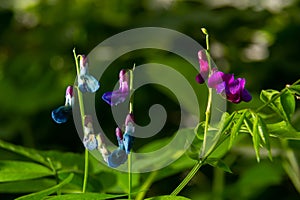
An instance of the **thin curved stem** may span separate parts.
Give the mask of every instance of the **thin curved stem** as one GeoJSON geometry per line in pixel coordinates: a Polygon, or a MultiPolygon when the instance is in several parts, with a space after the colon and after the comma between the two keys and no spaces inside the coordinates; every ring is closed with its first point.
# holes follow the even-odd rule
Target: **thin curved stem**
{"type": "Polygon", "coordinates": [[[169,195],[174,196],[178,195],[181,190],[185,187],[194,176],[201,167],[203,163],[201,160],[200,161],[196,163],[192,169],[184,179],[177,187],[177,188],[169,195]]]}
{"type": "MultiPolygon", "coordinates": [[[[80,112],[82,125],[82,128],[84,128],[84,123],[85,111],[84,106],[82,93],[80,91],[78,87],[76,87],[78,96],[78,100],[80,112]]],[[[89,153],[87,149],[85,149],[85,163],[84,174],[83,181],[82,192],[85,193],[86,191],[88,175],[88,159],[89,153]]],[[[77,74],[77,78],[79,78],[80,74],[80,68],[78,62],[78,58],[80,57],[76,55],[75,48],[73,49],[73,53],[75,61],[76,70],[77,74]]]]}

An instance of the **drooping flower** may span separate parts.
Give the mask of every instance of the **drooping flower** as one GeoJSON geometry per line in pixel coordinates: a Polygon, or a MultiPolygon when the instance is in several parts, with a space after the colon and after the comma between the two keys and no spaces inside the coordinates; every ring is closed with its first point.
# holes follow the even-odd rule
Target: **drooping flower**
{"type": "Polygon", "coordinates": [[[213,69],[213,74],[209,77],[208,82],[208,87],[215,88],[217,93],[226,96],[227,100],[233,103],[239,103],[242,101],[249,102],[252,98],[251,94],[245,89],[246,80],[243,78],[239,78],[235,79],[233,74],[226,74],[222,72],[215,69],[213,69]]]}
{"type": "Polygon", "coordinates": [[[208,77],[209,73],[209,67],[207,55],[206,52],[207,54],[206,50],[201,50],[198,52],[199,66],[199,73],[196,77],[196,81],[201,84],[205,82],[205,81],[208,77]]]}
{"type": "Polygon", "coordinates": [[[114,150],[108,157],[107,162],[108,166],[111,167],[115,168],[126,162],[128,157],[126,153],[123,149],[117,148],[119,149],[114,150]]]}
{"type": "Polygon", "coordinates": [[[123,142],[124,148],[127,154],[129,154],[132,148],[134,140],[134,138],[133,134],[135,130],[134,123],[134,121],[133,114],[128,114],[126,118],[125,125],[125,132],[123,136],[123,142]]]}
{"type": "Polygon", "coordinates": [[[115,106],[125,101],[129,93],[128,75],[126,74],[126,70],[122,69],[119,74],[119,89],[114,91],[107,92],[103,94],[102,99],[110,105],[113,106],[115,106]]]}
{"type": "Polygon", "coordinates": [[[95,92],[99,89],[100,85],[99,81],[96,78],[89,74],[87,57],[84,55],[80,55],[80,73],[78,79],[78,88],[79,88],[81,92],[85,93],[86,92],[94,93],[95,92]]]}
{"type": "Polygon", "coordinates": [[[123,134],[121,129],[118,127],[116,129],[116,135],[118,143],[119,148],[124,150],[123,138],[123,134]]]}
{"type": "Polygon", "coordinates": [[[89,150],[93,150],[97,148],[98,147],[98,143],[97,136],[94,132],[92,121],[92,117],[89,115],[85,115],[84,118],[84,125],[83,129],[84,133],[83,143],[86,149],[87,148],[89,150]]]}
{"type": "Polygon", "coordinates": [[[56,109],[52,111],[51,115],[53,120],[57,123],[59,124],[64,123],[67,121],[72,111],[73,101],[74,101],[73,92],[73,88],[72,86],[68,86],[66,90],[65,101],[65,105],[61,106],[56,109]]]}

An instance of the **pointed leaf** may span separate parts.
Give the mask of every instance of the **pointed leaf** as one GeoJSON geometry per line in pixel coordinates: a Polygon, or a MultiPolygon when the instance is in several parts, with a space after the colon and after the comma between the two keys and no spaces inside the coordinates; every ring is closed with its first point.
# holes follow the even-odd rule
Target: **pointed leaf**
{"type": "Polygon", "coordinates": [[[228,148],[229,149],[231,148],[236,138],[243,123],[245,117],[246,111],[243,111],[241,115],[238,120],[232,128],[231,132],[230,133],[230,140],[228,148]]]}
{"type": "Polygon", "coordinates": [[[17,161],[0,161],[0,182],[14,181],[21,180],[25,180],[49,176],[53,175],[53,173],[50,169],[39,164],[29,162],[17,161]]]}
{"type": "Polygon", "coordinates": [[[165,196],[161,196],[153,197],[145,199],[146,200],[189,200],[191,199],[184,197],[180,196],[176,196],[166,195],[165,196]]]}
{"type": "Polygon", "coordinates": [[[24,180],[20,181],[6,182],[0,184],[0,193],[30,193],[35,192],[49,188],[56,184],[56,182],[54,179],[46,178],[41,178],[43,179],[24,180]]]}
{"type": "Polygon", "coordinates": [[[232,173],[232,172],[229,167],[225,162],[220,159],[214,158],[208,158],[205,162],[210,165],[214,167],[217,167],[225,171],[226,172],[232,173]]]}
{"type": "Polygon", "coordinates": [[[284,113],[284,114],[286,117],[289,122],[291,119],[292,114],[295,112],[296,102],[295,103],[295,98],[293,94],[289,92],[286,92],[280,96],[281,105],[283,109],[284,113]]]}
{"type": "Polygon", "coordinates": [[[111,199],[115,199],[121,197],[127,196],[127,194],[119,195],[108,194],[90,193],[80,193],[76,194],[68,194],[56,196],[54,196],[46,199],[49,200],[91,200],[95,199],[96,200],[111,199]]]}
{"type": "Polygon", "coordinates": [[[16,200],[40,200],[49,195],[58,191],[62,187],[67,184],[72,180],[73,176],[73,174],[70,174],[65,180],[60,183],[59,184],[47,189],[34,193],[17,198],[16,200]]]}
{"type": "Polygon", "coordinates": [[[269,139],[269,134],[265,123],[261,117],[260,116],[256,116],[258,117],[258,131],[260,138],[263,143],[265,147],[268,150],[269,158],[271,161],[272,159],[271,149],[269,139]]]}
{"type": "Polygon", "coordinates": [[[0,140],[0,147],[4,149],[8,150],[26,157],[35,161],[43,164],[47,166],[49,166],[49,164],[44,157],[39,154],[39,152],[33,149],[28,148],[20,146],[5,142],[5,141],[0,140]]]}
{"type": "Polygon", "coordinates": [[[288,90],[292,92],[294,94],[298,96],[300,96],[300,85],[295,85],[288,87],[288,90]]]}
{"type": "Polygon", "coordinates": [[[285,121],[283,121],[276,123],[272,124],[268,124],[266,125],[270,135],[274,137],[277,137],[281,139],[299,140],[300,140],[300,132],[293,128],[291,124],[285,121]]]}
{"type": "Polygon", "coordinates": [[[253,127],[253,133],[252,137],[253,145],[256,155],[257,162],[260,162],[260,156],[259,151],[260,145],[259,147],[260,143],[260,140],[258,130],[258,126],[259,118],[257,116],[253,115],[254,120],[253,127]]]}

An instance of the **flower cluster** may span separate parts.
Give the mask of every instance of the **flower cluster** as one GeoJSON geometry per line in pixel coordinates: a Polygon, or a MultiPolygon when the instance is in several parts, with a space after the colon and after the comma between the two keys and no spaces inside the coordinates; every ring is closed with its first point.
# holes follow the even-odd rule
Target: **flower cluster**
{"type": "MultiPolygon", "coordinates": [[[[125,124],[125,133],[123,134],[122,130],[119,128],[116,129],[116,135],[118,142],[118,147],[115,151],[110,152],[106,146],[105,138],[102,133],[95,133],[93,126],[93,121],[91,115],[83,115],[83,144],[85,148],[91,151],[98,150],[106,163],[111,167],[117,167],[126,162],[128,158],[128,155],[132,149],[134,137],[132,136],[134,132],[134,122],[132,112],[126,117],[125,124]]],[[[76,65],[78,72],[78,85],[77,89],[82,93],[94,93],[100,88],[100,84],[96,78],[90,74],[89,74],[87,57],[83,55],[76,56],[74,52],[75,59],[80,58],[79,68],[76,61],[76,65]]],[[[103,94],[102,99],[106,102],[111,106],[115,106],[125,101],[130,92],[129,85],[129,77],[126,70],[122,69],[119,74],[119,89],[111,92],[107,92],[103,94]]],[[[70,115],[72,111],[72,107],[74,102],[73,91],[73,86],[68,86],[66,92],[66,97],[65,105],[61,106],[56,109],[52,111],[52,116],[53,120],[57,123],[65,123],[70,115]]]]}
{"type": "Polygon", "coordinates": [[[127,76],[126,70],[122,69],[119,73],[119,89],[114,91],[107,92],[103,94],[102,99],[110,105],[112,106],[116,106],[117,105],[124,102],[129,93],[128,74],[127,76]]]}
{"type": "Polygon", "coordinates": [[[196,77],[196,81],[201,84],[205,82],[207,79],[208,87],[213,88],[215,89],[218,94],[222,94],[227,100],[233,103],[240,103],[241,101],[248,102],[252,99],[252,97],[250,93],[245,88],[246,80],[243,78],[239,78],[235,79],[233,74],[226,74],[223,72],[219,71],[215,68],[214,68],[210,70],[208,59],[209,59],[208,54],[206,50],[202,50],[198,52],[199,63],[200,67],[200,72],[196,77]]]}

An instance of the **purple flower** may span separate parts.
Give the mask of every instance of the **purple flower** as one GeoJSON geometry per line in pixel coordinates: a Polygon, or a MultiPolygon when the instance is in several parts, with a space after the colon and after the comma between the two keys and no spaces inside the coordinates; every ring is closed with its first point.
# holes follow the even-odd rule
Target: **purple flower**
{"type": "Polygon", "coordinates": [[[200,73],[196,76],[196,81],[201,84],[205,82],[205,81],[208,77],[209,73],[209,66],[207,56],[207,51],[205,50],[200,50],[198,53],[199,65],[200,71],[199,69],[200,73]]]}
{"type": "Polygon", "coordinates": [[[99,89],[100,85],[98,80],[96,78],[89,74],[87,57],[83,55],[80,55],[80,73],[78,79],[78,88],[79,88],[81,92],[85,93],[86,92],[94,93],[95,92],[99,89]]]}
{"type": "Polygon", "coordinates": [[[127,75],[125,70],[123,69],[122,69],[119,74],[119,89],[111,92],[107,92],[103,94],[102,99],[110,105],[113,106],[115,106],[125,101],[129,93],[128,79],[128,75],[127,75]]]}
{"type": "Polygon", "coordinates": [[[215,69],[213,69],[213,74],[209,77],[208,82],[208,87],[213,88],[215,88],[218,94],[224,94],[229,101],[233,103],[239,103],[242,101],[249,102],[252,98],[251,94],[245,89],[246,80],[243,78],[239,78],[235,79],[233,74],[226,74],[222,72],[215,69]]]}
{"type": "Polygon", "coordinates": [[[61,123],[65,123],[68,119],[72,111],[73,101],[74,101],[73,92],[73,88],[72,86],[68,86],[66,90],[65,101],[65,105],[63,106],[58,107],[57,109],[53,110],[51,114],[52,118],[55,122],[59,124],[61,123]]]}

